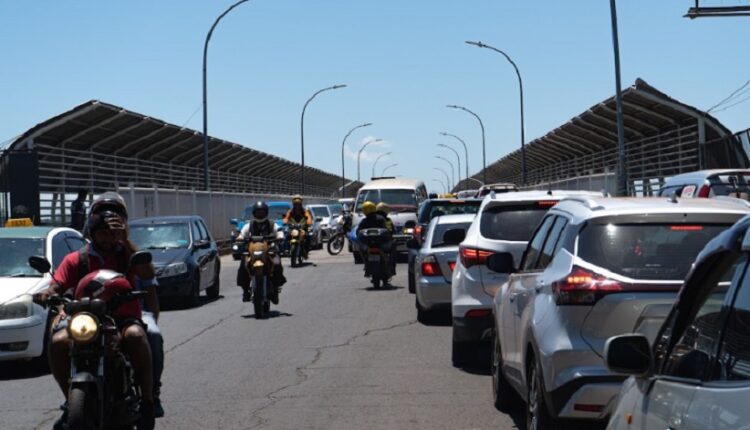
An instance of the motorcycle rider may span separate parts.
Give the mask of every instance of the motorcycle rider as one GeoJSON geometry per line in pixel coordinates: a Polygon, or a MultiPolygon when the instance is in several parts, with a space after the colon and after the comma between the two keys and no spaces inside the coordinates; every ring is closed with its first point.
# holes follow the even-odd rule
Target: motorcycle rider
{"type": "MultiPolygon", "coordinates": [[[[395,229],[394,224],[392,220],[389,216],[390,208],[388,204],[384,202],[379,202],[376,207],[376,212],[380,215],[385,219],[386,227],[393,235],[395,233],[395,229]]],[[[389,255],[391,271],[391,276],[396,276],[396,262],[397,258],[395,247],[391,247],[389,251],[389,255]]]]}
{"type": "MultiPolygon", "coordinates": [[[[370,201],[365,201],[362,206],[362,211],[365,217],[357,226],[357,231],[372,228],[388,228],[386,220],[382,215],[378,213],[376,204],[370,201]]],[[[367,260],[366,248],[360,245],[359,249],[363,261],[367,260]]],[[[367,270],[368,265],[364,264],[365,277],[370,277],[371,275],[367,270]]]]}
{"type": "MultiPolygon", "coordinates": [[[[135,252],[135,248],[129,241],[127,235],[127,210],[122,198],[117,193],[105,193],[92,204],[84,231],[91,242],[79,251],[68,254],[54,273],[50,286],[33,297],[36,303],[45,304],[50,296],[62,294],[77,287],[80,280],[90,273],[100,270],[112,270],[126,275],[131,287],[147,288],[148,294],[145,300],[145,307],[153,313],[155,328],[159,310],[158,300],[155,289],[154,270],[152,264],[129,267],[130,256],[135,252]]],[[[135,382],[140,388],[142,399],[138,430],[150,430],[154,428],[155,408],[154,383],[154,366],[148,334],[142,318],[119,318],[113,315],[121,332],[121,349],[128,354],[135,374],[135,382]]],[[[68,316],[61,311],[53,326],[49,347],[49,363],[51,371],[64,395],[68,395],[70,368],[70,342],[67,330],[68,316]]],[[[67,429],[67,410],[64,406],[63,416],[54,424],[54,430],[67,429]]]]}
{"type": "MultiPolygon", "coordinates": [[[[244,241],[249,239],[254,236],[274,236],[279,240],[283,239],[283,234],[279,229],[275,222],[268,219],[269,207],[264,201],[259,201],[254,204],[252,211],[254,219],[246,223],[243,227],[236,241],[244,241]]],[[[244,256],[238,269],[237,280],[238,285],[243,289],[243,293],[242,302],[250,302],[252,299],[252,291],[250,288],[251,279],[246,264],[244,256]]],[[[274,261],[271,282],[274,286],[274,291],[270,296],[271,300],[274,304],[278,304],[279,300],[279,295],[286,280],[283,274],[283,266],[278,262],[274,261]]]]}
{"type": "Polygon", "coordinates": [[[309,249],[309,244],[310,240],[309,235],[313,222],[313,218],[309,210],[305,209],[303,205],[303,198],[299,194],[292,197],[292,207],[284,216],[283,221],[285,225],[292,223],[302,224],[305,228],[305,239],[303,243],[303,258],[308,259],[309,249]]]}

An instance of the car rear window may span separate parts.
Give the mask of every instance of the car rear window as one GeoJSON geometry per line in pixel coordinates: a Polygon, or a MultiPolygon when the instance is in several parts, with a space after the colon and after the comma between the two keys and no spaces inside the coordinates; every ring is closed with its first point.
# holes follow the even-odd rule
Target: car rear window
{"type": "Polygon", "coordinates": [[[528,241],[536,228],[552,204],[535,202],[527,204],[506,206],[495,206],[484,211],[481,216],[480,231],[483,236],[489,239],[511,241],[528,241]]]}
{"type": "Polygon", "coordinates": [[[468,201],[449,201],[427,202],[422,208],[419,215],[419,222],[425,224],[429,223],[435,217],[444,215],[463,214],[476,214],[478,211],[481,204],[481,200],[470,200],[468,201]]]}
{"type": "Polygon", "coordinates": [[[580,231],[578,241],[578,256],[589,263],[630,278],[648,280],[683,280],[698,254],[711,239],[729,227],[729,224],[701,224],[691,225],[679,224],[675,225],[665,224],[588,224],[580,231]]]}
{"type": "Polygon", "coordinates": [[[463,229],[465,232],[471,224],[470,222],[466,222],[462,223],[440,224],[436,225],[433,233],[431,247],[434,248],[453,246],[456,246],[454,245],[443,244],[443,237],[446,232],[453,229],[463,229]]]}

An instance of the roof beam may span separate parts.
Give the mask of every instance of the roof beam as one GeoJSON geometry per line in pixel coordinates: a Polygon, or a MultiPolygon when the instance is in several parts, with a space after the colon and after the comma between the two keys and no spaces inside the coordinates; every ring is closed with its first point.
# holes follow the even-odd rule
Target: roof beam
{"type": "Polygon", "coordinates": [[[679,124],[672,118],[668,116],[655,111],[649,108],[644,107],[626,100],[623,100],[623,105],[633,109],[659,118],[675,126],[679,124]]]}
{"type": "Polygon", "coordinates": [[[252,159],[261,155],[261,153],[253,150],[249,150],[246,154],[241,155],[236,159],[230,163],[226,167],[225,165],[225,170],[229,172],[233,169],[237,168],[239,169],[242,165],[245,162],[249,159],[252,159]]]}
{"type": "MultiPolygon", "coordinates": [[[[661,129],[649,123],[631,115],[624,115],[624,120],[633,122],[637,123],[643,127],[648,128],[658,133],[661,129]]],[[[616,110],[611,108],[604,103],[600,103],[599,106],[602,109],[616,116],[616,110]]],[[[605,118],[600,114],[590,110],[594,114],[602,118],[605,118]]],[[[634,130],[626,125],[624,126],[632,131],[634,130]]],[[[608,117],[607,120],[611,120],[608,117]]]]}
{"type": "Polygon", "coordinates": [[[107,142],[126,134],[132,130],[151,120],[149,117],[143,117],[138,121],[130,126],[126,127],[99,141],[91,145],[90,149],[93,150],[107,142]]]}
{"type": "Polygon", "coordinates": [[[83,129],[74,135],[67,138],[60,142],[62,146],[73,141],[90,132],[92,129],[102,127],[119,118],[126,113],[126,109],[121,109],[110,117],[104,119],[93,124],[88,125],[83,129]]]}
{"type": "MultiPolygon", "coordinates": [[[[168,145],[164,145],[164,148],[155,153],[149,156],[153,159],[171,150],[174,150],[176,146],[179,146],[193,139],[199,132],[193,132],[192,134],[185,138],[174,143],[168,145]]],[[[135,156],[138,157],[146,150],[138,152],[135,156]]],[[[183,133],[179,133],[173,137],[178,136],[183,133]]],[[[146,149],[152,149],[151,147],[146,149]]]]}
{"type": "MultiPolygon", "coordinates": [[[[215,166],[221,166],[222,163],[242,153],[242,149],[238,148],[233,145],[231,145],[226,151],[222,151],[221,153],[214,155],[214,157],[218,157],[225,154],[230,154],[213,161],[211,162],[215,166]]],[[[216,167],[222,169],[224,167],[216,167]]]]}
{"type": "Polygon", "coordinates": [[[726,130],[718,125],[709,115],[701,114],[697,113],[695,110],[687,108],[687,107],[679,103],[661,98],[650,93],[636,88],[636,91],[638,95],[656,103],[668,106],[673,109],[697,120],[701,119],[711,123],[713,130],[714,128],[721,137],[727,136],[726,130]]]}
{"type": "Polygon", "coordinates": [[[150,138],[168,128],[172,126],[162,122],[162,126],[138,138],[115,150],[113,154],[118,155],[128,149],[150,138]]]}

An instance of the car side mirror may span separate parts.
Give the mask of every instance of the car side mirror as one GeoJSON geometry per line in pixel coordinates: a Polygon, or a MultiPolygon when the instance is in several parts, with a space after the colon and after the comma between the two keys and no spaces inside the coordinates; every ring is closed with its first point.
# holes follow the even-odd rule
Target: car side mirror
{"type": "Polygon", "coordinates": [[[419,242],[415,239],[411,238],[413,239],[409,239],[406,244],[407,248],[410,249],[417,250],[421,248],[419,242]]]}
{"type": "Polygon", "coordinates": [[[48,274],[51,270],[51,264],[45,257],[41,256],[33,256],[28,259],[28,265],[41,274],[48,274]]]}
{"type": "Polygon", "coordinates": [[[647,375],[651,368],[653,360],[651,351],[651,347],[646,336],[642,334],[626,334],[609,338],[605,344],[605,361],[609,369],[616,373],[639,376],[643,376],[647,375]]]}
{"type": "Polygon", "coordinates": [[[494,272],[499,273],[513,273],[516,271],[514,259],[512,254],[508,252],[499,252],[491,255],[487,260],[486,264],[489,269],[494,272]]]}
{"type": "Polygon", "coordinates": [[[153,255],[148,251],[138,251],[131,256],[130,261],[130,266],[132,267],[142,265],[147,265],[152,263],[153,255]]]}
{"type": "Polygon", "coordinates": [[[450,229],[444,232],[442,240],[444,245],[458,245],[463,242],[466,237],[466,231],[462,228],[453,228],[455,229],[450,229]]]}
{"type": "Polygon", "coordinates": [[[208,240],[200,240],[194,243],[194,248],[199,249],[205,249],[210,248],[211,244],[212,243],[208,240]]]}

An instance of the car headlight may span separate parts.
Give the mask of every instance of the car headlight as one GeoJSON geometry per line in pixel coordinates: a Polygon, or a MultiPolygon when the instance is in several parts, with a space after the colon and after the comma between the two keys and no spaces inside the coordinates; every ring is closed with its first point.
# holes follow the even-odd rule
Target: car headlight
{"type": "Polygon", "coordinates": [[[182,274],[187,273],[188,269],[187,264],[183,262],[175,263],[164,266],[161,272],[161,277],[168,277],[177,276],[182,274]]]}
{"type": "Polygon", "coordinates": [[[4,305],[0,306],[0,320],[18,319],[30,317],[33,312],[33,303],[31,295],[25,295],[20,298],[4,305]]]}
{"type": "Polygon", "coordinates": [[[74,315],[69,322],[68,327],[68,333],[73,340],[80,343],[87,343],[95,339],[98,333],[99,329],[98,321],[95,316],[85,312],[83,313],[79,313],[74,315]]]}
{"type": "Polygon", "coordinates": [[[414,234],[414,228],[406,228],[403,230],[404,234],[414,234]]]}

